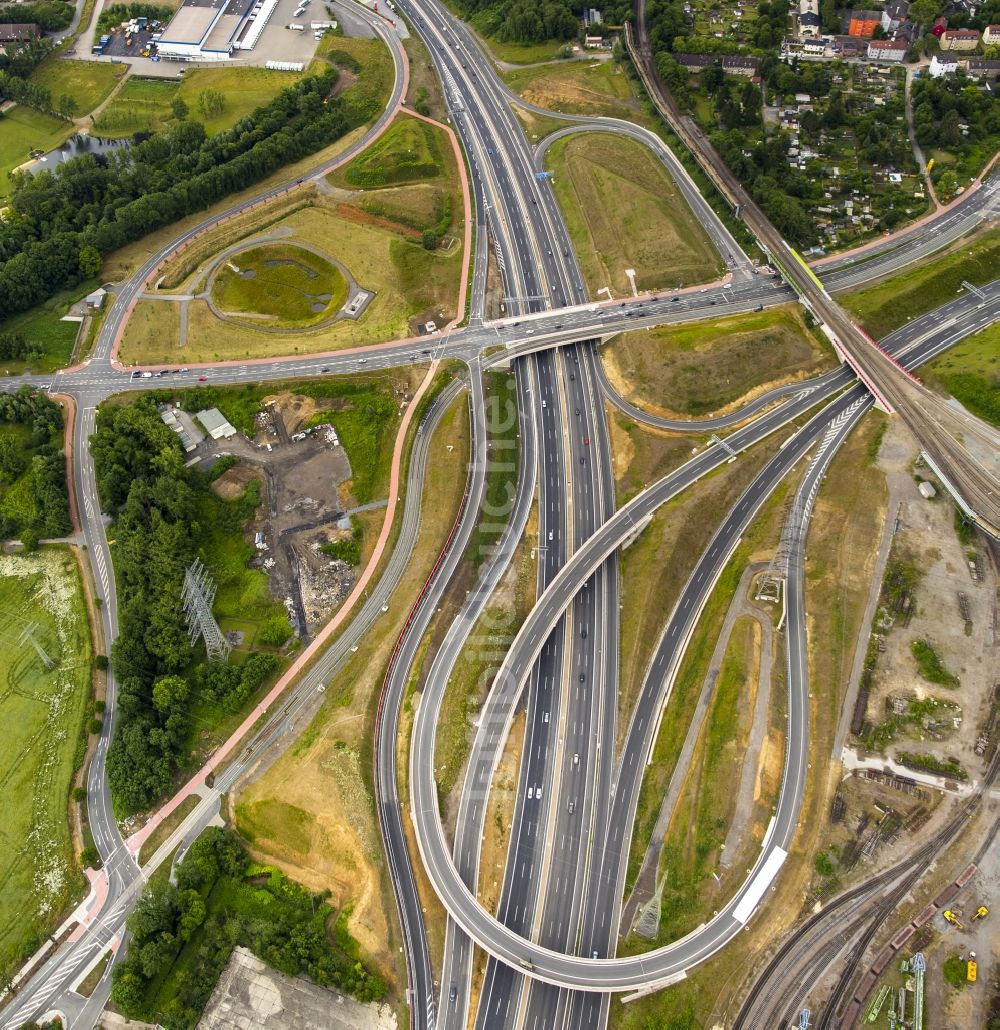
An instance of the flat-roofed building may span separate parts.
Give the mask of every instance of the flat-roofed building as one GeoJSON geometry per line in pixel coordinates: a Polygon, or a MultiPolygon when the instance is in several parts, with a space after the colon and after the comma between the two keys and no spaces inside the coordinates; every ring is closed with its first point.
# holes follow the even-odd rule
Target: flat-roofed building
{"type": "Polygon", "coordinates": [[[254,7],[254,0],[186,0],[165,27],[157,45],[159,56],[168,59],[194,61],[228,60],[236,46],[237,38],[254,7]]]}

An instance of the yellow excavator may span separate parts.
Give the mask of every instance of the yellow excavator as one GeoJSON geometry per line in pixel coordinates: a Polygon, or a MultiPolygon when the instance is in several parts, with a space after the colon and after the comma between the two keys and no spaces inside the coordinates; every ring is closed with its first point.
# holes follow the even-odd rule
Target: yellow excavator
{"type": "Polygon", "coordinates": [[[959,929],[963,929],[963,925],[952,910],[945,910],[942,915],[946,921],[959,929]]]}
{"type": "Polygon", "coordinates": [[[989,915],[989,908],[984,905],[980,905],[970,921],[974,922],[989,915]]]}

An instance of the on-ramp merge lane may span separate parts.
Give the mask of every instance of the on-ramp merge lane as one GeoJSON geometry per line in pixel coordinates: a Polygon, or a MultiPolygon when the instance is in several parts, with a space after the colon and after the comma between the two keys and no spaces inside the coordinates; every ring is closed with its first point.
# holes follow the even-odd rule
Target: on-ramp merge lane
{"type": "MultiPolygon", "coordinates": [[[[487,950],[513,964],[531,963],[528,974],[569,986],[605,990],[619,990],[668,977],[711,954],[739,929],[732,917],[732,910],[746,893],[746,885],[720,915],[692,939],[684,939],[660,951],[637,957],[603,962],[562,955],[536,947],[499,926],[455,882],[446,855],[434,838],[440,831],[436,812],[423,801],[434,778],[426,770],[413,770],[411,781],[418,839],[424,861],[445,904],[487,950]]],[[[766,493],[764,483],[785,472],[809,444],[824,432],[831,418],[848,409],[861,395],[856,387],[792,438],[766,467],[767,477],[757,481],[756,496],[746,496],[722,528],[728,539],[735,539],[748,512],[752,512],[766,493]]],[[[996,317],[997,302],[995,297],[985,313],[968,304],[956,327],[953,319],[937,329],[908,360],[925,360],[930,353],[996,317]]],[[[418,713],[415,740],[428,733],[433,737],[434,705],[428,689],[418,713]]],[[[781,840],[794,824],[788,817],[797,801],[783,792],[777,840],[781,840]]],[[[729,551],[716,539],[705,558],[721,568],[729,551]]],[[[637,515],[652,503],[649,490],[629,506],[637,515]]],[[[558,611],[542,599],[537,609],[549,612],[538,620],[539,630],[558,611]]],[[[592,540],[594,560],[600,561],[602,530],[592,540]]],[[[608,535],[612,541],[623,520],[617,516],[608,535]]],[[[914,325],[896,335],[904,341],[912,336],[914,325]]],[[[575,575],[586,574],[587,560],[580,560],[575,575]]],[[[701,596],[713,577],[694,592],[701,596]]],[[[524,678],[516,672],[508,677],[514,683],[524,678]]],[[[669,491],[674,473],[660,489],[669,491]]],[[[680,472],[691,476],[691,464],[680,472]]],[[[728,438],[732,444],[742,430],[728,438]]],[[[698,569],[704,579],[705,567],[698,569]]]]}

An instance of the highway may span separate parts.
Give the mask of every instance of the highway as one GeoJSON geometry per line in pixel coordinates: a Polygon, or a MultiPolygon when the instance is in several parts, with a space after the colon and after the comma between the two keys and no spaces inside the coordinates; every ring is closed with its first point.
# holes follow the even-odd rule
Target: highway
{"type": "Polygon", "coordinates": [[[938,397],[900,369],[871,341],[832,297],[801,256],[791,249],[730,170],[692,118],[683,115],[658,78],[646,36],[643,0],[638,0],[638,45],[634,43],[631,25],[625,27],[625,42],[650,98],[675,133],[703,168],[798,294],[802,302],[820,322],[882,407],[891,413],[898,411],[949,491],[974,523],[994,538],[1000,539],[1000,477],[993,468],[985,468],[961,441],[974,428],[938,397]]]}
{"type": "MultiPolygon", "coordinates": [[[[425,867],[448,910],[486,950],[510,963],[531,962],[527,974],[570,987],[590,987],[595,990],[620,990],[643,984],[661,983],[708,956],[744,925],[732,917],[753,884],[753,876],[719,915],[697,933],[656,952],[633,958],[597,961],[564,955],[527,943],[494,921],[465,890],[450,863],[436,810],[431,804],[433,774],[411,761],[411,793],[418,842],[425,867]]],[[[497,679],[508,698],[491,695],[483,719],[498,737],[505,732],[516,693],[551,620],[562,611],[596,567],[638,521],[675,492],[679,480],[694,480],[729,457],[714,446],[634,499],[583,546],[540,599],[523,627],[497,679]]],[[[802,453],[865,394],[856,386],[809,421],[771,460],[725,522],[693,574],[666,629],[655,663],[667,666],[667,649],[673,649],[669,665],[674,669],[696,614],[749,517],[802,453]]],[[[907,363],[918,364],[962,336],[996,319],[1000,289],[994,284],[985,310],[968,300],[950,305],[947,317],[922,320],[897,333],[887,344],[897,346],[923,330],[923,341],[909,350],[907,363]]],[[[638,784],[659,708],[645,690],[631,722],[621,767],[638,784]]],[[[790,752],[775,825],[753,875],[762,868],[769,855],[788,844],[797,818],[798,793],[786,781],[800,764],[790,752]]],[[[432,753],[436,716],[435,695],[427,688],[417,714],[412,755],[432,753]]],[[[616,784],[614,814],[628,824],[626,834],[611,839],[610,848],[625,854],[631,829],[621,776],[616,784]]],[[[727,438],[726,443],[736,451],[750,445],[749,436],[763,431],[753,423],[727,438]]],[[[819,398],[812,395],[795,403],[812,407],[819,398]]],[[[790,732],[793,748],[805,746],[790,732]]]]}
{"type": "MultiPolygon", "coordinates": [[[[481,354],[483,367],[514,360],[523,408],[531,395],[520,357],[565,344],[571,348],[533,360],[534,375],[559,402],[546,407],[539,433],[559,435],[557,452],[542,445],[540,487],[551,498],[567,494],[568,505],[543,522],[543,540],[550,527],[558,544],[540,565],[541,589],[551,589],[564,567],[615,510],[602,397],[607,385],[588,340],[635,328],[693,320],[795,299],[790,289],[754,273],[714,212],[705,216],[706,229],[725,255],[734,279],[727,285],[598,305],[588,303],[554,196],[534,178],[536,168],[496,78],[479,63],[464,27],[444,28],[448,14],[432,4],[418,9],[405,1],[441,72],[454,120],[472,161],[480,230],[477,235],[476,282],[481,283],[486,263],[486,217],[505,284],[508,317],[494,324],[483,323],[482,290],[473,290],[469,327],[448,334],[328,355],[209,368],[212,385],[317,376],[322,368],[343,373],[454,356],[470,362],[475,383],[481,354]],[[567,361],[579,367],[575,378],[565,378],[567,361]]],[[[529,779],[545,781],[546,832],[566,841],[565,890],[551,866],[532,853],[530,873],[506,889],[512,921],[523,920],[530,898],[546,897],[533,930],[556,948],[607,951],[614,937],[591,926],[586,941],[580,931],[582,911],[605,913],[608,928],[621,895],[606,895],[579,828],[588,826],[594,854],[612,853],[610,818],[612,763],[598,761],[596,742],[613,738],[617,661],[609,641],[617,641],[617,581],[612,548],[573,595],[565,648],[557,641],[538,667],[540,685],[528,703],[541,762],[524,764],[518,805],[523,814],[511,844],[531,849],[523,808],[529,779]],[[583,791],[577,821],[555,796],[563,783],[583,791]],[[548,749],[556,725],[571,726],[583,751],[558,741],[548,749]],[[592,669],[593,692],[574,690],[571,669],[592,669]],[[561,674],[561,697],[543,692],[545,675],[551,692],[561,674]]],[[[165,247],[123,285],[98,337],[94,355],[83,368],[45,376],[9,377],[0,387],[9,391],[26,382],[74,396],[79,410],[74,427],[74,476],[84,536],[104,604],[102,614],[108,647],[117,634],[117,610],[110,556],[87,447],[96,405],[113,392],[195,384],[205,369],[130,381],[111,360],[113,346],[136,298],[165,257],[226,216],[298,187],[301,181],[276,188],[203,222],[165,247]]],[[[102,767],[114,721],[114,681],[109,679],[109,711],[87,783],[92,826],[108,877],[108,901],[82,942],[58,949],[5,1013],[38,1014],[95,960],[121,926],[143,879],[119,837],[102,767]]],[[[333,675],[346,658],[340,642],[359,639],[382,610],[373,593],[348,630],[255,739],[246,761],[235,762],[223,782],[230,785],[266,749],[287,740],[295,713],[307,711],[320,677],[333,675]]],[[[430,1018],[434,1011],[430,964],[416,939],[424,933],[412,878],[394,858],[407,851],[400,835],[389,853],[407,942],[411,987],[430,1018]]],[[[995,213],[995,198],[988,184],[920,237],[929,252],[942,236],[995,213]]],[[[415,536],[411,500],[420,496],[417,440],[401,540],[377,589],[380,599],[390,595],[415,536]]],[[[397,74],[387,111],[347,153],[357,153],[393,117],[402,94],[402,67],[398,43],[379,18],[369,19],[390,48],[397,74]]],[[[859,282],[898,266],[914,250],[887,247],[878,257],[830,274],[828,282],[859,282]]],[[[533,987],[525,1003],[535,1019],[568,1019],[567,996],[533,987]]],[[[517,989],[506,965],[494,968],[493,997],[513,998],[517,989]]],[[[221,782],[194,814],[207,823],[223,786],[221,782]]],[[[72,1014],[84,1020],[104,1000],[109,984],[107,978],[86,1008],[72,1014]]],[[[798,399],[809,408],[827,388],[825,377],[817,378],[813,399],[798,399]]],[[[447,580],[457,547],[441,560],[441,583],[447,580]]],[[[602,1002],[585,1018],[574,1015],[574,1025],[590,1025],[602,1002]]],[[[694,209],[710,210],[692,183],[694,209]]],[[[473,523],[463,516],[455,531],[469,533],[473,523]]],[[[850,374],[838,371],[827,375],[845,386],[850,374]]],[[[473,472],[467,498],[474,497],[480,473],[473,472]]],[[[396,740],[391,721],[380,734],[396,740]]],[[[408,652],[401,652],[399,668],[408,668],[408,652]]],[[[566,985],[591,987],[588,977],[566,985]]],[[[479,815],[469,815],[470,835],[479,815]]],[[[307,176],[325,175],[327,164],[307,176]]]]}
{"type": "Polygon", "coordinates": [[[397,542],[384,570],[361,607],[327,651],[282,699],[280,709],[244,744],[236,757],[220,772],[213,787],[200,786],[202,801],[140,870],[121,847],[121,890],[109,899],[81,939],[58,947],[0,1016],[0,1026],[12,1030],[22,1022],[41,1016],[57,999],[59,1008],[77,1019],[80,1026],[93,1025],[108,996],[110,977],[106,977],[85,1008],[70,989],[100,957],[108,943],[121,933],[125,919],[149,876],[180,842],[206,827],[218,811],[220,797],[252,769],[268,750],[287,746],[308,724],[321,699],[318,687],[332,681],[353,657],[353,650],[384,616],[383,606],[389,604],[410,560],[422,516],[421,497],[434,431],[445,413],[467,386],[460,380],[443,390],[426,416],[423,430],[415,436],[407,482],[405,506],[397,542]]]}

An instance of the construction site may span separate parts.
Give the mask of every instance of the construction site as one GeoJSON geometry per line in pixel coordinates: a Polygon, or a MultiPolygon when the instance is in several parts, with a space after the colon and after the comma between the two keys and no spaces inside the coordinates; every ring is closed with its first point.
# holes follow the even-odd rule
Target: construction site
{"type": "Polygon", "coordinates": [[[256,417],[253,439],[239,433],[227,439],[203,440],[197,447],[202,466],[208,469],[222,458],[238,460],[213,482],[212,487],[221,498],[239,497],[252,480],[258,483],[261,500],[256,519],[246,527],[247,541],[255,550],[249,567],[262,569],[269,577],[271,596],[285,604],[294,632],[305,642],[349,593],[356,577],[356,564],[320,550],[339,541],[357,539],[355,515],[382,507],[382,502],[356,507],[350,492],[351,465],[332,422],[306,428],[305,424],[316,406],[307,399],[281,396],[266,403],[256,417]]]}

